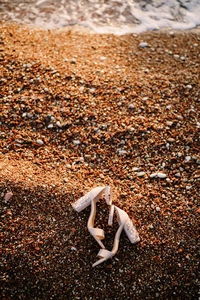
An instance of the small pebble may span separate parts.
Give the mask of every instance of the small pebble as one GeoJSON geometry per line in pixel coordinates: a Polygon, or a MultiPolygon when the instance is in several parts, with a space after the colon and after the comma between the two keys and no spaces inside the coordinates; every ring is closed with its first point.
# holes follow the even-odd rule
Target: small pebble
{"type": "Polygon", "coordinates": [[[62,127],[61,123],[59,122],[61,121],[57,121],[56,124],[58,127],[62,127]]]}
{"type": "Polygon", "coordinates": [[[166,124],[168,126],[172,126],[173,124],[173,122],[171,121],[167,121],[166,124]]]}
{"type": "Polygon", "coordinates": [[[74,58],[72,58],[71,61],[72,64],[76,64],[76,59],[74,58]]]}
{"type": "Polygon", "coordinates": [[[151,175],[150,173],[150,178],[154,178],[158,176],[158,174],[156,173],[152,173],[151,175]]]}
{"type": "Polygon", "coordinates": [[[132,103],[130,104],[129,104],[128,108],[131,109],[135,109],[135,105],[136,104],[132,103]]]}
{"type": "Polygon", "coordinates": [[[78,160],[81,162],[84,162],[84,157],[80,157],[78,160]]]}
{"type": "Polygon", "coordinates": [[[192,187],[193,186],[186,186],[186,190],[190,190],[192,187]]]}
{"type": "Polygon", "coordinates": [[[43,145],[44,143],[42,140],[38,139],[37,138],[36,143],[39,145],[43,145]]]}
{"type": "Polygon", "coordinates": [[[143,172],[138,172],[136,175],[139,177],[143,177],[146,173],[142,171],[143,172]]]}
{"type": "Polygon", "coordinates": [[[118,149],[118,153],[121,155],[126,154],[128,152],[125,150],[118,149]]]}
{"type": "Polygon", "coordinates": [[[163,173],[159,172],[157,174],[158,178],[162,178],[163,179],[167,177],[167,175],[163,173]]]}
{"type": "Polygon", "coordinates": [[[170,138],[166,141],[173,143],[171,142],[175,142],[175,139],[173,138],[170,138]]]}
{"type": "Polygon", "coordinates": [[[133,167],[132,170],[135,172],[139,171],[141,169],[137,167],[133,167]]]}
{"type": "Polygon", "coordinates": [[[164,169],[166,164],[164,161],[162,164],[162,169],[164,169]]]}
{"type": "Polygon", "coordinates": [[[33,116],[33,114],[29,113],[27,113],[27,117],[30,118],[34,117],[33,116]]]}
{"type": "Polygon", "coordinates": [[[185,159],[186,162],[189,162],[191,160],[191,156],[186,156],[185,159]]]}
{"type": "Polygon", "coordinates": [[[146,102],[148,99],[148,97],[144,97],[143,96],[142,101],[146,102]]]}
{"type": "Polygon", "coordinates": [[[5,202],[9,201],[10,199],[13,195],[13,193],[11,192],[7,192],[4,197],[5,202]]]}
{"type": "Polygon", "coordinates": [[[148,47],[148,43],[146,42],[142,42],[138,45],[142,48],[148,47]]]}
{"type": "Polygon", "coordinates": [[[77,251],[77,248],[76,248],[72,246],[71,249],[71,250],[76,251],[77,251]]]}
{"type": "Polygon", "coordinates": [[[181,174],[180,173],[176,173],[175,176],[180,178],[181,176],[181,174]]]}
{"type": "Polygon", "coordinates": [[[80,145],[82,143],[78,140],[73,140],[74,145],[80,145]]]}

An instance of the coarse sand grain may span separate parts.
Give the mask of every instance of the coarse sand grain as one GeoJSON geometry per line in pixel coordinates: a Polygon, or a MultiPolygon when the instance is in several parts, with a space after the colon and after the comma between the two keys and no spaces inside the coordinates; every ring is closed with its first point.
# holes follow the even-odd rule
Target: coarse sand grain
{"type": "MultiPolygon", "coordinates": [[[[1,219],[1,278],[0,289],[1,299],[197,299],[199,290],[198,279],[199,179],[199,152],[199,103],[200,98],[199,63],[200,36],[198,32],[150,32],[120,36],[100,35],[62,30],[45,31],[12,24],[0,23],[0,177],[1,219]],[[121,237],[117,256],[92,269],[99,247],[86,230],[90,207],[77,214],[70,205],[86,192],[97,185],[110,185],[113,190],[113,203],[126,211],[134,222],[141,238],[138,244],[132,245],[124,233],[121,237]],[[141,47],[141,42],[147,46],[141,47]]],[[[108,211],[102,198],[97,205],[97,226],[105,229],[105,245],[110,251],[118,225],[115,219],[113,228],[107,227],[108,211]]]]}

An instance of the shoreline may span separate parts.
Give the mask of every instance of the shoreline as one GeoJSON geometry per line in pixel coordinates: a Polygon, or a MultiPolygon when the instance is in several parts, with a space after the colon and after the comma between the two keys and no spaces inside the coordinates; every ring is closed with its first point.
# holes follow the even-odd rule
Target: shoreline
{"type": "MultiPolygon", "coordinates": [[[[6,25],[1,23],[0,30],[0,173],[1,221],[3,228],[1,233],[2,243],[2,261],[1,298],[41,299],[46,298],[95,299],[151,299],[162,298],[193,299],[198,297],[198,253],[197,249],[199,208],[198,203],[199,166],[200,162],[199,149],[199,64],[200,32],[149,32],[119,36],[68,31],[48,31],[32,29],[14,24],[6,25]],[[125,234],[121,235],[119,250],[114,258],[93,269],[92,265],[100,248],[86,231],[89,208],[79,214],[73,211],[71,204],[92,188],[99,185],[111,185],[114,192],[113,203],[125,210],[135,223],[141,239],[137,245],[131,245],[125,234]],[[9,191],[14,195],[8,200],[4,197],[9,191]]],[[[118,226],[115,217],[113,229],[106,226],[107,216],[106,206],[102,198],[98,206],[97,225],[106,231],[105,245],[110,250],[118,226]]]]}
{"type": "Polygon", "coordinates": [[[8,21],[1,21],[2,25],[8,26],[12,26],[12,25],[27,29],[28,30],[43,31],[48,32],[48,31],[57,33],[64,32],[69,32],[82,34],[101,35],[111,35],[119,37],[121,36],[130,35],[139,35],[156,32],[157,33],[168,33],[172,32],[176,34],[183,33],[195,33],[199,34],[200,32],[200,25],[197,25],[196,27],[188,29],[180,30],[182,29],[175,29],[171,27],[162,27],[158,29],[146,30],[147,31],[135,32],[133,31],[121,34],[116,34],[107,32],[103,33],[100,33],[96,32],[90,28],[85,26],[77,25],[73,25],[65,26],[58,28],[42,28],[42,26],[38,26],[31,24],[25,24],[16,22],[8,21]]]}

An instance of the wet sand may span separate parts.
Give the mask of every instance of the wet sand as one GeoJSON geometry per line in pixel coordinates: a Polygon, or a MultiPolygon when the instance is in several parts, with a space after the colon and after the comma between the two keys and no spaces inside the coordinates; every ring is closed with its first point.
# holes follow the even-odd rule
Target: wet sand
{"type": "MultiPolygon", "coordinates": [[[[1,23],[0,30],[0,188],[1,206],[1,266],[3,270],[1,280],[1,298],[6,299],[151,299],[159,298],[194,299],[198,297],[198,277],[199,177],[199,99],[199,58],[200,37],[199,32],[152,32],[122,36],[102,35],[60,30],[46,31],[9,24],[1,23]],[[73,211],[71,204],[96,185],[111,185],[113,189],[113,203],[126,211],[134,222],[142,240],[133,246],[123,232],[121,237],[119,251],[113,259],[92,269],[99,247],[86,230],[90,207],[80,213],[73,211]],[[12,192],[12,197],[8,199],[8,192],[12,192]]],[[[105,244],[108,249],[112,248],[114,235],[118,227],[116,217],[113,228],[106,226],[108,214],[104,199],[98,203],[97,225],[105,230],[105,244]]]]}

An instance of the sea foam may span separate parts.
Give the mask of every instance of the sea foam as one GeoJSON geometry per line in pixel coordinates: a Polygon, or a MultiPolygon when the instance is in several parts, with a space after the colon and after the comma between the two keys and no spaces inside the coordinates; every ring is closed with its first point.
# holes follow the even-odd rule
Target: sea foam
{"type": "Polygon", "coordinates": [[[149,30],[157,30],[163,28],[169,28],[177,30],[184,30],[193,28],[200,25],[200,0],[150,0],[146,1],[134,0],[67,0],[30,0],[28,3],[21,0],[4,0],[0,7],[0,16],[1,20],[13,21],[36,26],[40,28],[47,29],[61,28],[67,26],[77,25],[88,28],[98,33],[111,33],[119,35],[129,33],[138,33],[149,30]]]}

